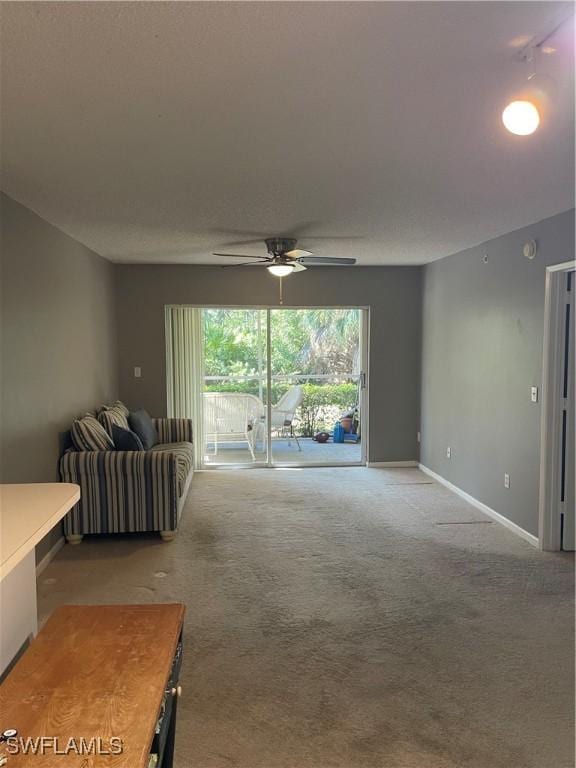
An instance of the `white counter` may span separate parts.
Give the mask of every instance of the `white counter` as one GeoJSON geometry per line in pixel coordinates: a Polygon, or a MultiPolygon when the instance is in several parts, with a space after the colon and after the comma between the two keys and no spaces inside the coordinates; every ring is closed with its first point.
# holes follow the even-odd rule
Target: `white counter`
{"type": "Polygon", "coordinates": [[[70,484],[51,483],[47,484],[26,484],[0,485],[0,675],[5,670],[27,639],[36,634],[37,626],[35,559],[35,546],[58,523],[80,498],[80,487],[70,484]]]}

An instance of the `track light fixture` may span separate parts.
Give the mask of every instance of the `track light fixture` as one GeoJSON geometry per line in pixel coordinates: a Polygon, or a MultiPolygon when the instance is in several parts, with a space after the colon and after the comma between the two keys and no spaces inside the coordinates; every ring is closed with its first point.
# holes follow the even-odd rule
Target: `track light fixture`
{"type": "Polygon", "coordinates": [[[516,135],[524,136],[534,133],[540,124],[540,117],[538,109],[531,101],[525,100],[516,100],[509,103],[502,113],[502,118],[504,125],[508,131],[516,135]]]}
{"type": "Polygon", "coordinates": [[[532,47],[527,50],[525,59],[530,66],[531,72],[527,79],[527,83],[518,95],[519,97],[512,100],[505,108],[502,113],[502,120],[504,125],[509,132],[520,136],[530,135],[536,131],[540,123],[540,113],[537,105],[541,100],[541,96],[538,92],[538,88],[534,88],[536,75],[535,67],[536,53],[536,48],[532,47]]]}
{"type": "Polygon", "coordinates": [[[539,34],[535,36],[516,52],[514,59],[529,65],[529,74],[523,87],[518,90],[502,112],[502,121],[507,130],[516,135],[523,136],[532,135],[540,125],[542,118],[548,118],[555,89],[555,81],[549,76],[536,72],[537,58],[542,54],[551,54],[555,53],[555,47],[548,42],[566,22],[572,22],[574,11],[572,3],[565,3],[552,16],[539,34]]]}

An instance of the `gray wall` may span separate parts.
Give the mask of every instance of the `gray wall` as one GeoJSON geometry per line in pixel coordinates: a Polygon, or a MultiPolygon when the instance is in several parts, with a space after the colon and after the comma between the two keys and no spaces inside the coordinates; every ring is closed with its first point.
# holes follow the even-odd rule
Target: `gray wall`
{"type": "Polygon", "coordinates": [[[425,267],[423,294],[422,427],[421,461],[425,465],[534,535],[538,534],[539,455],[541,406],[530,401],[530,389],[533,384],[541,389],[544,311],[545,267],[574,258],[574,211],[569,211],[436,262],[425,267]],[[522,256],[522,245],[529,239],[538,239],[540,253],[531,262],[522,256]],[[510,473],[511,488],[504,489],[504,472],[510,473]],[[452,447],[452,459],[446,459],[446,446],[452,447]],[[488,254],[488,263],[483,263],[483,254],[488,254]]]}
{"type": "MultiPolygon", "coordinates": [[[[370,350],[370,461],[412,460],[418,458],[417,433],[419,423],[421,304],[421,269],[413,267],[395,268],[317,268],[285,279],[284,306],[308,306],[369,305],[371,309],[370,350]]],[[[117,294],[120,388],[121,397],[131,407],[144,406],[151,414],[159,416],[166,413],[164,306],[168,304],[200,304],[222,306],[245,305],[276,305],[278,301],[278,281],[264,270],[252,268],[226,269],[205,266],[182,266],[122,265],[117,268],[117,294]],[[142,366],[142,379],[133,379],[133,366],[142,366]]]]}
{"type": "MultiPolygon", "coordinates": [[[[56,482],[59,451],[59,433],[68,428],[74,417],[117,396],[117,357],[115,341],[113,266],[18,203],[3,195],[0,199],[2,222],[1,325],[2,377],[0,472],[2,482],[56,482]]],[[[59,526],[37,547],[37,559],[41,558],[60,535],[59,526]]]]}

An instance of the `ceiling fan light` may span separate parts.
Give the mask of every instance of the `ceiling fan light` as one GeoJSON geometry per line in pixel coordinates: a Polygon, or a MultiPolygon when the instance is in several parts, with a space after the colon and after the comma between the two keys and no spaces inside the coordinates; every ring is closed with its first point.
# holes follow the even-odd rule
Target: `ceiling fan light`
{"type": "Polygon", "coordinates": [[[294,271],[294,266],[290,264],[273,264],[267,267],[268,271],[273,275],[277,277],[284,277],[289,275],[294,271]]]}

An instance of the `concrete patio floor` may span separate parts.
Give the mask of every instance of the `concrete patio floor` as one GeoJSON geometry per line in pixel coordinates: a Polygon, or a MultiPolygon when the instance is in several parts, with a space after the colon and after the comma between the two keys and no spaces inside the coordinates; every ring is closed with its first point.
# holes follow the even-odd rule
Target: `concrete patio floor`
{"type": "MultiPolygon", "coordinates": [[[[299,438],[301,449],[299,452],[295,439],[273,438],[272,442],[274,462],[285,464],[343,464],[360,463],[362,459],[362,448],[360,442],[356,443],[347,442],[334,444],[331,440],[327,443],[321,444],[309,438],[299,438]]],[[[205,466],[240,464],[258,465],[266,462],[265,448],[261,443],[257,443],[256,458],[254,462],[246,442],[220,443],[216,456],[213,452],[213,445],[209,443],[208,450],[205,454],[205,466]]]]}

